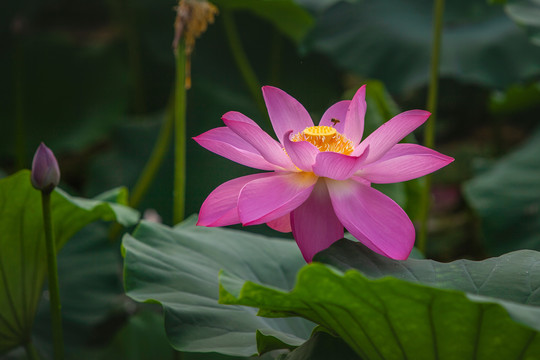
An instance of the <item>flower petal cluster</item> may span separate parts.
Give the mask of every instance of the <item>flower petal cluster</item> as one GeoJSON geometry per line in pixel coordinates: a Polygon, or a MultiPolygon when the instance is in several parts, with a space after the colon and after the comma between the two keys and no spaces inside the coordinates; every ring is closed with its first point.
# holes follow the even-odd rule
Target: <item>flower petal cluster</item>
{"type": "Polygon", "coordinates": [[[310,262],[316,253],[328,247],[344,235],[344,228],[371,250],[393,259],[406,259],[413,247],[415,238],[414,227],[405,212],[390,198],[371,187],[371,183],[390,183],[406,181],[431,173],[452,162],[452,158],[417,144],[398,144],[402,139],[426,121],[431,113],[421,110],[406,111],[389,120],[362,141],[366,108],[364,84],[350,100],[340,101],[328,108],[316,127],[307,111],[297,100],[278,88],[266,86],[262,89],[269,116],[278,141],[262,130],[253,120],[238,112],[228,112],[221,117],[226,126],[212,129],[194,138],[200,145],[213,152],[236,162],[265,172],[236,178],[219,186],[207,197],[200,210],[198,226],[224,226],[240,223],[244,225],[266,224],[277,231],[292,233],[306,261],[310,262]]]}

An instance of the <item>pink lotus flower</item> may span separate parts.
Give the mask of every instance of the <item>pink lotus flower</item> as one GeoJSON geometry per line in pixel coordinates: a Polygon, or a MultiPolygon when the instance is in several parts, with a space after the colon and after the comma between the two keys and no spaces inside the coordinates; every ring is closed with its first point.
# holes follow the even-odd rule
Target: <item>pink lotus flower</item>
{"type": "Polygon", "coordinates": [[[225,126],[210,130],[194,138],[200,145],[213,152],[241,164],[257,169],[271,171],[236,178],[219,186],[210,194],[201,207],[198,224],[204,226],[223,226],[241,223],[245,225],[265,224],[278,231],[292,233],[306,261],[310,262],[314,255],[344,236],[344,227],[358,240],[373,251],[393,259],[406,259],[413,247],[415,238],[414,227],[405,212],[390,198],[371,187],[370,183],[390,183],[406,181],[431,173],[452,162],[452,158],[416,144],[398,144],[404,137],[426,121],[431,113],[421,110],[412,110],[401,113],[384,124],[362,141],[366,105],[364,84],[350,100],[337,102],[325,112],[318,126],[314,125],[307,111],[297,100],[278,88],[266,86],[262,89],[271,122],[279,142],[266,133],[253,121],[241,113],[231,111],[222,116],[225,126]]]}

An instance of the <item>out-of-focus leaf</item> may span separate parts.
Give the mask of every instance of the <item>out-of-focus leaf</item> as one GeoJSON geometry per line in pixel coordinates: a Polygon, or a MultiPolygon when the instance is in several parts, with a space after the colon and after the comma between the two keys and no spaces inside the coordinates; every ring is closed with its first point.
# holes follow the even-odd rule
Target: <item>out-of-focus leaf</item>
{"type": "Polygon", "coordinates": [[[510,0],[505,7],[505,10],[509,17],[518,24],[524,26],[532,43],[536,45],[540,46],[540,1],[536,0],[510,0]]]}
{"type": "Polygon", "coordinates": [[[490,169],[480,174],[466,183],[464,187],[465,196],[471,206],[481,218],[484,239],[490,253],[496,255],[518,249],[531,249],[540,250],[540,164],[539,160],[540,148],[540,130],[538,130],[527,142],[517,150],[501,159],[490,169]]]}
{"type": "MultiPolygon", "coordinates": [[[[308,37],[305,49],[321,52],[329,56],[340,66],[361,76],[382,80],[391,92],[400,92],[427,83],[429,70],[432,32],[432,12],[433,2],[420,0],[380,0],[376,1],[361,1],[354,3],[341,2],[325,11],[308,37]]],[[[540,49],[532,45],[517,25],[508,18],[500,6],[491,6],[484,0],[457,0],[446,3],[444,18],[440,70],[442,76],[457,78],[463,81],[498,88],[504,88],[516,82],[540,73],[540,49]]]]}
{"type": "Polygon", "coordinates": [[[164,307],[166,329],[169,340],[176,349],[189,352],[217,352],[229,355],[248,356],[257,353],[256,340],[256,330],[268,333],[289,345],[298,346],[309,337],[313,324],[300,319],[275,320],[257,317],[252,309],[243,307],[230,307],[218,304],[218,274],[221,268],[238,275],[284,288],[291,288],[297,271],[304,263],[296,244],[292,241],[280,240],[243,232],[218,228],[195,227],[195,218],[190,218],[173,229],[162,225],[143,221],[132,235],[125,235],[123,242],[125,253],[125,265],[124,269],[126,294],[137,301],[158,302],[164,307]]]}
{"type": "Polygon", "coordinates": [[[540,102],[540,83],[536,82],[529,85],[513,85],[504,92],[497,92],[493,94],[490,100],[489,106],[492,113],[498,115],[510,115],[521,111],[530,109],[539,106],[540,102]]]}
{"type": "MultiPolygon", "coordinates": [[[[25,343],[30,337],[34,317],[41,293],[46,272],[45,239],[44,240],[40,193],[30,185],[30,172],[25,170],[11,176],[0,180],[0,234],[0,286],[3,290],[0,294],[0,327],[0,353],[25,343]]],[[[138,219],[138,212],[126,207],[106,202],[72,197],[57,188],[51,195],[53,229],[58,252],[72,235],[86,225],[99,219],[110,221],[115,219],[125,225],[133,225],[138,219]]]]}
{"type": "Polygon", "coordinates": [[[520,358],[532,360],[540,356],[540,311],[538,307],[504,302],[486,297],[467,295],[460,291],[437,289],[389,277],[370,280],[355,269],[343,273],[316,262],[304,266],[299,272],[296,286],[291,292],[240,279],[223,271],[220,276],[220,302],[233,305],[245,305],[259,308],[259,315],[269,317],[301,316],[317,323],[340,336],[363,359],[416,359],[499,359],[520,358]],[[534,329],[516,322],[515,317],[526,323],[534,329]],[[513,314],[511,319],[507,310],[513,314]]]}
{"type": "Polygon", "coordinates": [[[296,42],[300,42],[314,23],[312,16],[306,11],[292,0],[212,0],[218,7],[233,10],[246,10],[252,12],[258,16],[269,21],[282,32],[296,42]]]}

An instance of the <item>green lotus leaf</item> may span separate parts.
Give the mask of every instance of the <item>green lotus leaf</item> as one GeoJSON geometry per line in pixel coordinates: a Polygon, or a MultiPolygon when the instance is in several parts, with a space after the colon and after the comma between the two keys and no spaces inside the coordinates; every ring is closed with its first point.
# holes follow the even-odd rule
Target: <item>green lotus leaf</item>
{"type": "MultiPolygon", "coordinates": [[[[0,180],[0,237],[0,286],[3,290],[0,295],[0,354],[29,341],[36,311],[41,294],[47,268],[40,192],[33,188],[30,182],[30,171],[24,170],[0,180]]],[[[139,214],[134,210],[124,206],[100,200],[92,200],[73,197],[57,188],[51,195],[52,219],[57,251],[79,230],[88,224],[100,219],[108,221],[115,220],[126,226],[136,224],[139,214]]],[[[113,193],[109,192],[105,197],[121,200],[126,198],[125,189],[118,189],[113,193]]]]}
{"type": "Polygon", "coordinates": [[[266,237],[242,231],[195,226],[195,218],[191,218],[174,228],[143,221],[132,235],[125,234],[123,241],[125,258],[124,273],[125,288],[128,296],[139,302],[158,302],[163,306],[165,317],[165,326],[168,338],[173,347],[183,352],[215,352],[236,356],[250,356],[257,353],[256,331],[272,336],[291,347],[299,346],[309,337],[314,325],[302,319],[267,319],[258,317],[252,309],[245,307],[231,307],[218,303],[219,284],[218,275],[221,269],[245,278],[283,288],[292,288],[297,271],[305,263],[295,243],[291,241],[266,237]]]}
{"type": "Polygon", "coordinates": [[[510,303],[502,306],[491,298],[467,295],[461,291],[439,289],[387,276],[379,279],[370,279],[358,271],[351,269],[344,273],[320,263],[311,263],[300,270],[295,288],[291,291],[278,289],[250,281],[246,281],[226,272],[220,274],[220,302],[226,304],[259,307],[259,315],[269,317],[300,316],[317,323],[338,335],[364,360],[381,359],[505,359],[518,358],[534,360],[540,356],[540,308],[510,303]],[[536,322],[536,329],[517,323],[508,312],[531,317],[530,322],[536,322]]]}

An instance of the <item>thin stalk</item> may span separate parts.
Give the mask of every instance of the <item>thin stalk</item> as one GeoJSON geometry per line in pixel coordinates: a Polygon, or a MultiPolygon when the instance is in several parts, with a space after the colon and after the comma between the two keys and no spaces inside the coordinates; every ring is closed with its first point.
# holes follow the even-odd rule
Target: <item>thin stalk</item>
{"type": "Polygon", "coordinates": [[[24,346],[26,354],[28,359],[33,360],[38,360],[40,359],[39,355],[37,351],[33,345],[32,342],[29,342],[24,345],[24,346]]]}
{"type": "Polygon", "coordinates": [[[54,358],[57,360],[64,359],[63,333],[62,330],[61,305],[60,300],[58,276],[55,243],[53,235],[51,216],[51,203],[50,205],[51,192],[42,191],[42,207],[43,215],[47,257],[49,290],[50,296],[50,307],[52,322],[52,326],[54,354],[54,358]]]}
{"type": "Polygon", "coordinates": [[[240,37],[232,14],[230,10],[223,9],[221,15],[223,22],[227,39],[233,56],[242,76],[258,107],[262,114],[267,114],[265,103],[261,93],[261,87],[256,75],[251,65],[250,64],[244,49],[241,43],[240,37]]]}
{"type": "MultiPolygon", "coordinates": [[[[435,141],[435,126],[437,115],[438,85],[439,75],[439,66],[442,32],[444,9],[444,0],[435,0],[433,15],[433,34],[431,56],[430,79],[427,102],[427,109],[431,112],[431,116],[426,123],[424,130],[424,144],[426,147],[433,148],[435,141]]],[[[418,237],[418,246],[419,250],[425,253],[427,240],[427,229],[428,217],[431,204],[431,175],[427,175],[421,197],[420,226],[418,237]]]]}
{"type": "Polygon", "coordinates": [[[186,70],[186,65],[185,42],[183,37],[179,42],[175,55],[176,57],[176,80],[174,96],[174,133],[175,137],[174,156],[175,160],[174,177],[173,208],[173,224],[177,224],[184,219],[185,198],[186,166],[186,70]]]}

